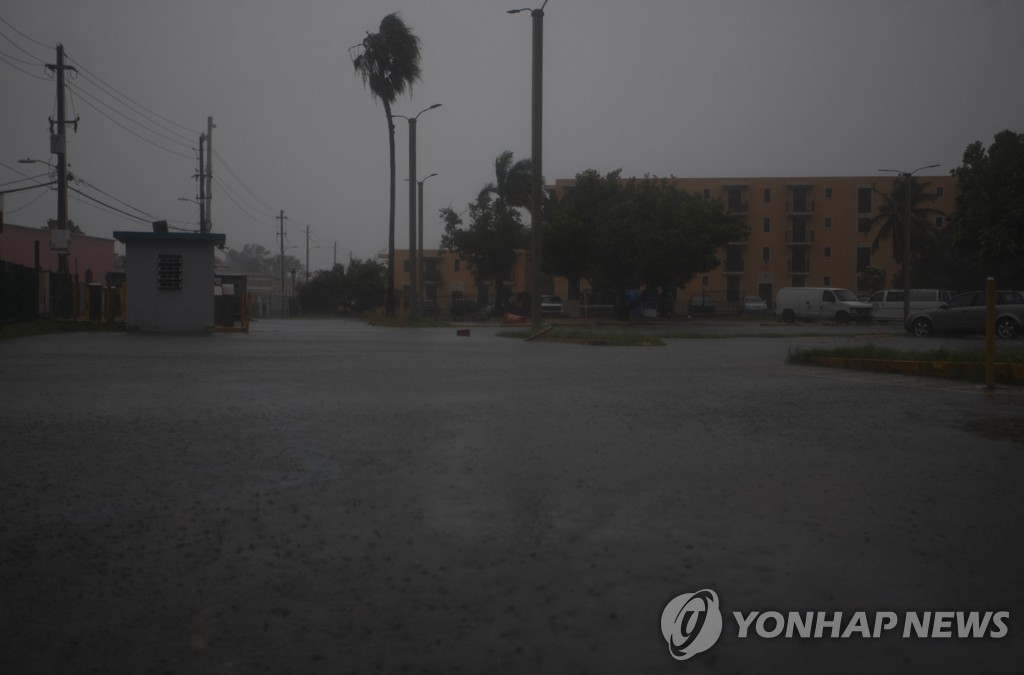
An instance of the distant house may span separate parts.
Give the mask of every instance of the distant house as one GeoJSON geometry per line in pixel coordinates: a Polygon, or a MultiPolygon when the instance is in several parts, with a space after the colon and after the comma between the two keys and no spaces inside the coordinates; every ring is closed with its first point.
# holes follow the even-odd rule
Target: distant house
{"type": "Polygon", "coordinates": [[[214,247],[225,245],[225,234],[170,232],[114,232],[114,238],[126,245],[126,295],[125,324],[130,329],[150,331],[187,332],[212,332],[215,324],[215,289],[214,247]]]}

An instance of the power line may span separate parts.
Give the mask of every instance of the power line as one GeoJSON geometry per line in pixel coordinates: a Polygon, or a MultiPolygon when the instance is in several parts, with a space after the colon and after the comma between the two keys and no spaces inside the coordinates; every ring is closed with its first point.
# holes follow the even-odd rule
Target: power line
{"type": "MultiPolygon", "coordinates": [[[[190,143],[180,141],[149,128],[137,121],[132,119],[127,115],[115,109],[111,106],[99,100],[92,94],[82,88],[78,88],[79,95],[84,97],[83,102],[90,105],[89,100],[94,101],[96,104],[101,105],[120,117],[152,134],[172,143],[191,149],[193,148],[190,143]]],[[[90,106],[100,112],[95,106],[90,106]]],[[[114,120],[107,115],[108,119],[114,120]]]]}
{"type": "Polygon", "coordinates": [[[157,148],[174,155],[191,160],[195,159],[194,157],[163,146],[143,136],[131,129],[125,126],[101,110],[95,105],[88,100],[88,98],[84,98],[83,102],[103,117],[122,129],[143,141],[157,148]]]}
{"type": "Polygon", "coordinates": [[[254,199],[269,213],[273,213],[275,211],[268,205],[247,186],[238,175],[220,154],[219,152],[214,151],[214,157],[226,168],[229,173],[250,196],[254,199]]]}
{"type": "Polygon", "coordinates": [[[19,35],[28,40],[36,45],[41,47],[45,49],[50,49],[50,46],[46,45],[39,41],[34,39],[21,31],[7,21],[0,17],[0,23],[4,24],[19,35]]]}
{"type": "Polygon", "coordinates": [[[73,59],[67,59],[75,64],[82,72],[80,78],[96,88],[105,95],[113,99],[153,125],[188,142],[199,134],[153,111],[120,92],[86,69],[73,59]],[[152,116],[186,131],[189,135],[181,133],[154,119],[148,115],[152,116]]]}
{"type": "Polygon", "coordinates": [[[75,181],[84,185],[98,192],[124,206],[132,209],[149,218],[149,222],[159,220],[159,218],[139,208],[127,203],[108,193],[94,185],[76,176],[75,181]]]}

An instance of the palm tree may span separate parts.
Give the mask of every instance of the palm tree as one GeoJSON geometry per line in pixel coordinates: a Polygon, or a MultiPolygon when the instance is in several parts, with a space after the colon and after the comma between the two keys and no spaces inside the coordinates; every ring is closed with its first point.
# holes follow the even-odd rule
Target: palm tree
{"type": "MultiPolygon", "coordinates": [[[[891,237],[893,241],[893,257],[906,270],[912,265],[904,263],[904,223],[907,203],[906,180],[902,175],[894,179],[889,194],[885,193],[875,187],[874,191],[883,198],[877,215],[871,219],[871,228],[879,227],[872,242],[872,251],[878,251],[882,241],[891,237]]],[[[927,191],[930,182],[919,182],[910,175],[911,234],[922,244],[914,247],[919,251],[925,250],[935,235],[934,217],[944,213],[939,210],[924,205],[936,200],[936,194],[927,191]]]]}
{"type": "MultiPolygon", "coordinates": [[[[478,198],[493,197],[492,207],[494,212],[497,235],[503,239],[504,247],[517,247],[521,245],[522,223],[514,209],[525,208],[528,212],[531,207],[531,195],[532,163],[530,159],[522,159],[513,163],[513,152],[506,150],[497,157],[494,164],[495,170],[495,182],[487,184],[481,191],[478,198]]],[[[495,304],[499,311],[505,306],[505,290],[503,282],[507,269],[499,265],[495,270],[495,304]]]]}
{"type": "Polygon", "coordinates": [[[370,90],[372,98],[381,100],[384,108],[388,129],[390,157],[390,189],[388,257],[388,277],[385,307],[387,315],[394,316],[394,273],[396,174],[395,141],[392,105],[399,95],[411,90],[414,82],[421,79],[420,60],[420,40],[411,31],[396,12],[383,17],[377,33],[368,33],[361,44],[355,46],[349,51],[356,50],[353,60],[355,72],[362,77],[363,82],[370,90]]]}

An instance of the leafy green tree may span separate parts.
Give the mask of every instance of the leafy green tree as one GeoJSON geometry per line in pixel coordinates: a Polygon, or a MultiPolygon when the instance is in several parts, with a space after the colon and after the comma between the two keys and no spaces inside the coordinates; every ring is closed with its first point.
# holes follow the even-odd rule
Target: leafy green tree
{"type": "Polygon", "coordinates": [[[357,52],[353,57],[353,64],[356,72],[370,90],[372,98],[381,100],[384,109],[388,128],[390,172],[387,291],[385,304],[387,315],[393,316],[395,307],[394,286],[395,218],[396,184],[395,136],[392,106],[399,96],[412,89],[414,82],[421,79],[420,58],[420,40],[411,31],[396,12],[384,17],[377,33],[367,33],[361,44],[351,48],[357,52]]]}
{"type": "Polygon", "coordinates": [[[986,276],[994,276],[999,286],[1005,288],[1024,288],[1024,135],[1005,129],[996,134],[993,143],[986,149],[980,141],[970,144],[964,152],[962,165],[951,172],[957,179],[958,190],[955,210],[950,223],[950,247],[959,261],[958,288],[978,288],[986,276]]]}
{"type": "MultiPolygon", "coordinates": [[[[942,211],[926,206],[938,197],[928,190],[930,183],[921,181],[910,175],[910,190],[912,250],[908,267],[911,271],[911,278],[922,281],[925,274],[923,267],[936,247],[938,232],[935,222],[935,216],[944,215],[942,211]]],[[[894,179],[889,193],[874,188],[874,192],[882,197],[878,212],[871,220],[871,227],[876,231],[872,244],[872,251],[878,251],[883,241],[892,238],[893,258],[903,266],[904,262],[905,231],[904,222],[906,217],[907,195],[907,178],[901,175],[894,179]]]]}
{"type": "MultiPolygon", "coordinates": [[[[225,255],[227,264],[232,271],[239,273],[266,274],[279,275],[281,267],[281,253],[274,254],[264,247],[257,244],[245,244],[241,250],[226,249],[225,255]]],[[[287,275],[293,268],[297,273],[304,271],[304,267],[298,259],[293,256],[285,255],[284,260],[287,275]]]]}
{"type": "Polygon", "coordinates": [[[745,235],[750,229],[744,220],[728,213],[722,202],[678,189],[670,180],[650,178],[622,180],[618,170],[603,176],[592,170],[577,175],[575,187],[551,210],[550,224],[545,232],[546,250],[545,264],[548,272],[586,278],[595,289],[614,291],[620,316],[629,313],[625,303],[626,291],[640,288],[645,298],[657,294],[672,294],[697,274],[714,269],[719,263],[716,252],[726,244],[745,235]]]}
{"type": "Polygon", "coordinates": [[[299,287],[297,293],[304,314],[328,314],[354,312],[378,306],[383,303],[386,292],[386,269],[375,261],[351,258],[347,268],[341,264],[337,264],[330,270],[321,270],[315,273],[308,282],[299,287]]]}
{"type": "Polygon", "coordinates": [[[886,273],[884,269],[874,266],[868,266],[860,273],[859,278],[860,283],[858,288],[865,288],[871,293],[883,289],[886,283],[886,273]]]}
{"type": "Polygon", "coordinates": [[[510,276],[520,251],[528,243],[528,233],[523,224],[519,208],[529,208],[532,163],[527,159],[513,162],[513,152],[505,151],[495,159],[495,181],[483,187],[475,202],[468,204],[469,224],[464,228],[461,216],[450,207],[440,210],[445,226],[441,244],[442,250],[455,252],[468,262],[479,282],[494,280],[497,310],[502,312],[506,302],[505,282],[510,276]]]}

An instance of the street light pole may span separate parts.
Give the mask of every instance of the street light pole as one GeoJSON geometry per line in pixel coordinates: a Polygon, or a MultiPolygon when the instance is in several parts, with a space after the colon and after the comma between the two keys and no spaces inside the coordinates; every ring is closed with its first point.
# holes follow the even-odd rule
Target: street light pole
{"type": "Polygon", "coordinates": [[[418,182],[418,234],[417,238],[418,248],[418,257],[419,267],[417,271],[420,284],[420,290],[421,296],[425,296],[423,269],[424,265],[423,227],[424,221],[423,213],[424,201],[424,184],[429,178],[439,175],[435,172],[430,174],[418,182]]]}
{"type": "Polygon", "coordinates": [[[912,207],[911,203],[912,197],[912,176],[919,171],[939,167],[939,163],[918,168],[911,172],[889,169],[881,169],[878,171],[896,173],[905,179],[905,196],[906,202],[904,216],[904,241],[903,264],[904,297],[903,299],[904,311],[903,315],[905,320],[910,314],[910,267],[911,227],[912,207]]]}
{"type": "Polygon", "coordinates": [[[532,124],[531,162],[532,167],[531,190],[531,324],[535,333],[542,329],[542,321],[540,296],[541,284],[542,247],[541,232],[543,195],[542,160],[542,113],[543,75],[543,24],[545,1],[539,9],[525,9],[507,10],[511,14],[530,11],[532,19],[532,124]]]}
{"type": "Polygon", "coordinates": [[[416,190],[417,186],[416,175],[416,133],[418,117],[427,111],[440,107],[440,103],[429,106],[413,116],[394,115],[392,116],[406,118],[409,126],[409,229],[410,305],[410,316],[416,318],[418,311],[416,300],[418,296],[417,287],[417,207],[416,190]]]}

